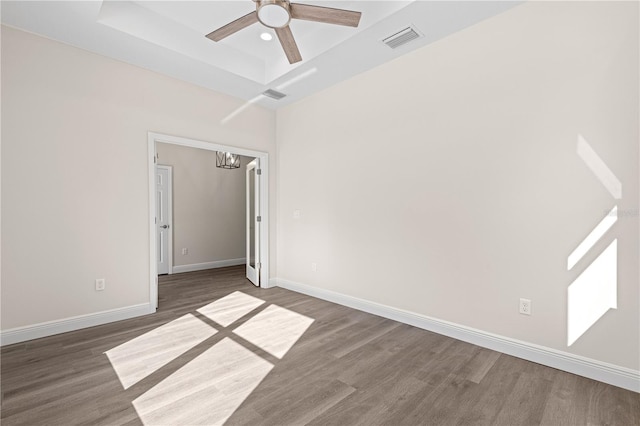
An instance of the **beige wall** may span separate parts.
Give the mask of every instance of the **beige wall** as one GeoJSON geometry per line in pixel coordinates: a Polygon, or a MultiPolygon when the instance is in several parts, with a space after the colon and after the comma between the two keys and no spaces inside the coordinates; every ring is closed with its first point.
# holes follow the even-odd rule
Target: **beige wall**
{"type": "Polygon", "coordinates": [[[147,132],[152,131],[270,152],[271,217],[278,220],[271,227],[271,275],[350,295],[634,369],[639,369],[639,326],[638,209],[638,5],[634,3],[539,3],[528,3],[285,108],[276,114],[253,106],[225,126],[219,121],[241,104],[238,100],[75,48],[11,29],[2,27],[2,330],[148,302],[148,253],[147,132]],[[567,272],[567,257],[616,202],[575,152],[578,133],[584,136],[622,182],[623,198],[616,203],[625,214],[587,256],[587,264],[616,236],[618,240],[618,309],[610,311],[570,348],[566,348],[567,288],[585,266],[567,272]],[[520,296],[533,300],[533,316],[516,313],[520,296]],[[93,279],[107,278],[107,290],[95,293],[93,279]],[[300,220],[292,219],[294,209],[303,211],[300,220]],[[311,262],[318,263],[318,272],[310,272],[311,262]]]}
{"type": "Polygon", "coordinates": [[[245,167],[253,158],[241,156],[241,169],[225,169],[216,167],[216,152],[170,144],[157,143],[158,164],[172,165],[173,189],[173,250],[174,266],[188,265],[218,261],[245,258],[246,196],[246,188],[245,167]],[[181,254],[183,247],[188,249],[188,255],[181,254]]]}
{"type": "Polygon", "coordinates": [[[637,370],[640,365],[639,347],[638,192],[639,124],[638,117],[638,3],[541,2],[525,4],[287,107],[277,112],[278,164],[278,277],[352,296],[637,370]],[[567,347],[567,287],[616,236],[618,240],[618,308],[608,312],[571,347],[567,347]],[[617,204],[624,215],[576,268],[567,272],[567,257],[616,202],[576,153],[577,135],[582,134],[622,183],[623,197],[617,204]],[[518,314],[520,297],[532,299],[532,317],[518,314]],[[301,219],[292,218],[295,209],[302,210],[301,219]],[[311,272],[310,263],[317,262],[317,272],[311,272]]]}
{"type": "MultiPolygon", "coordinates": [[[[219,121],[242,104],[239,100],[123,63],[56,42],[2,26],[2,330],[149,302],[149,285],[147,132],[151,131],[245,148],[270,153],[270,194],[275,195],[275,121],[273,112],[253,105],[224,126],[219,121]],[[96,293],[93,282],[97,278],[106,278],[106,291],[96,293]]],[[[271,216],[275,218],[275,201],[273,197],[271,216]]]]}

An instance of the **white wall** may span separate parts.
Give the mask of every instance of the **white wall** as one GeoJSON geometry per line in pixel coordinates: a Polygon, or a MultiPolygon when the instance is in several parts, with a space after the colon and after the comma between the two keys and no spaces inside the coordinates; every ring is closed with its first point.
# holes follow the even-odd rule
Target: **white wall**
{"type": "MultiPolygon", "coordinates": [[[[273,112],[253,106],[225,125],[220,124],[222,119],[242,104],[239,100],[66,45],[6,27],[2,27],[2,323],[3,330],[149,302],[149,288],[147,132],[152,131],[271,153],[271,170],[275,170],[275,121],[273,112]],[[93,282],[97,278],[106,278],[106,291],[96,293],[93,282]]],[[[272,198],[275,193],[275,172],[270,178],[272,198]]],[[[274,201],[271,216],[276,217],[274,201]]],[[[275,258],[274,241],[271,260],[275,258]]]]}
{"type": "Polygon", "coordinates": [[[639,178],[638,3],[536,2],[525,4],[278,111],[277,116],[278,162],[278,278],[329,290],[636,370],[640,367],[638,209],[639,178]],[[567,287],[616,236],[618,241],[618,308],[609,311],[571,347],[567,347],[567,287]],[[623,197],[616,205],[626,213],[577,267],[568,272],[566,258],[617,202],[576,153],[578,135],[582,134],[622,183],[623,197]],[[532,299],[532,317],[518,314],[520,297],[532,299]],[[295,209],[301,209],[301,219],[292,218],[295,209]],[[317,262],[317,272],[311,272],[310,263],[317,262]]]}
{"type": "Polygon", "coordinates": [[[157,143],[158,164],[172,165],[173,189],[173,224],[174,266],[188,265],[246,258],[246,232],[246,188],[245,167],[253,158],[241,156],[241,169],[225,169],[216,167],[216,152],[164,143],[157,143]],[[183,248],[189,249],[186,255],[181,254],[183,248]]]}

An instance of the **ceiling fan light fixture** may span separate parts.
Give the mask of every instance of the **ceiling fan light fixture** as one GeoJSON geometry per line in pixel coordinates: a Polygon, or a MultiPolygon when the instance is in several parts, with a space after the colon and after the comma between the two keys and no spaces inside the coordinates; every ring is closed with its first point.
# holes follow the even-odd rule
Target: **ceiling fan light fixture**
{"type": "Polygon", "coordinates": [[[271,28],[281,28],[287,26],[291,20],[291,16],[289,10],[289,2],[282,0],[260,0],[257,4],[257,16],[259,21],[264,25],[271,28]]]}
{"type": "Polygon", "coordinates": [[[260,38],[265,41],[270,41],[274,38],[273,37],[270,33],[266,32],[264,32],[260,34],[260,38]]]}
{"type": "Polygon", "coordinates": [[[254,0],[257,9],[229,23],[206,35],[211,40],[217,42],[249,26],[258,22],[265,26],[274,30],[290,64],[302,61],[302,57],[289,24],[292,19],[304,20],[353,27],[358,27],[362,12],[298,3],[292,3],[288,0],[254,0]]]}

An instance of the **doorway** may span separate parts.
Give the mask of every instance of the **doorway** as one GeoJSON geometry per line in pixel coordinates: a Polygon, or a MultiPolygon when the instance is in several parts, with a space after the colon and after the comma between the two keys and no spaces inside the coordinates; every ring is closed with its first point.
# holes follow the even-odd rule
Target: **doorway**
{"type": "MultiPolygon", "coordinates": [[[[151,302],[157,308],[158,295],[157,290],[157,276],[160,271],[158,261],[158,241],[160,236],[156,228],[156,215],[155,208],[160,197],[155,188],[157,180],[156,174],[157,160],[157,154],[156,143],[175,145],[216,152],[226,152],[252,158],[259,167],[252,170],[255,177],[252,181],[254,186],[252,200],[256,224],[253,228],[252,266],[255,271],[251,281],[256,285],[262,287],[268,287],[269,244],[268,235],[269,222],[268,205],[268,153],[250,150],[201,141],[154,133],[148,133],[148,142],[149,172],[150,179],[149,198],[150,214],[149,218],[150,228],[150,294],[151,302]]],[[[247,253],[247,274],[249,278],[249,253],[247,253]]]]}

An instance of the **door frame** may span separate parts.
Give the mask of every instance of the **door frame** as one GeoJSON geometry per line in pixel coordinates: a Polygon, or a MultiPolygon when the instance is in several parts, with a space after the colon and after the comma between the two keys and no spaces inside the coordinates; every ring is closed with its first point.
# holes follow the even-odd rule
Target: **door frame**
{"type": "MultiPolygon", "coordinates": [[[[258,229],[257,235],[258,243],[262,228],[262,222],[257,220],[257,216],[261,216],[260,210],[259,188],[255,188],[255,181],[261,182],[261,175],[257,173],[260,168],[260,160],[256,158],[247,164],[244,171],[246,179],[245,188],[246,201],[245,214],[246,217],[245,226],[246,255],[245,264],[247,278],[256,286],[255,280],[259,282],[261,274],[260,253],[260,244],[253,243],[258,256],[255,256],[253,269],[251,266],[251,255],[256,253],[251,253],[251,245],[250,243],[252,235],[250,223],[253,222],[254,227],[258,229]],[[254,176],[253,201],[251,198],[251,192],[249,189],[251,182],[249,174],[250,167],[254,172],[254,176]],[[254,207],[253,216],[250,215],[250,206],[252,202],[254,207]]],[[[254,230],[254,239],[256,234],[254,230]]]]}
{"type": "Polygon", "coordinates": [[[164,143],[213,151],[221,151],[260,159],[260,168],[262,172],[260,182],[260,201],[262,221],[263,225],[260,230],[260,260],[262,267],[260,278],[260,287],[269,288],[269,230],[270,226],[269,203],[269,156],[267,152],[258,151],[215,143],[152,132],[148,132],[148,177],[149,215],[148,219],[149,229],[149,246],[150,302],[157,310],[158,302],[158,289],[156,248],[155,211],[156,198],[155,189],[156,143],[164,143]]]}
{"type": "MultiPolygon", "coordinates": [[[[155,169],[163,169],[167,170],[168,179],[167,202],[168,206],[167,221],[169,224],[169,229],[167,241],[168,252],[167,256],[168,264],[168,273],[169,275],[173,274],[173,222],[172,213],[173,209],[172,192],[173,187],[172,172],[172,166],[159,164],[155,164],[155,169]]],[[[156,182],[154,173],[154,198],[155,196],[155,188],[156,182]]],[[[154,218],[154,225],[156,225],[155,220],[156,215],[154,218]]],[[[157,228],[155,228],[156,236],[157,234],[157,228]]],[[[158,207],[154,201],[154,206],[158,207]]],[[[156,259],[156,269],[157,267],[157,257],[156,259]]],[[[156,251],[157,249],[157,240],[156,242],[156,251]]],[[[155,208],[154,213],[155,215],[155,208]]]]}

